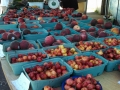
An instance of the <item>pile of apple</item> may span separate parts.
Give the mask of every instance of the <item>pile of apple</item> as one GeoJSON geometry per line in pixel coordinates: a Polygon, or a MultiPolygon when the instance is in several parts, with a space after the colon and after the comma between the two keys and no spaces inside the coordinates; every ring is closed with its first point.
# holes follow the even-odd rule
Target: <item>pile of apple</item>
{"type": "Polygon", "coordinates": [[[80,70],[93,67],[98,66],[99,66],[103,63],[102,60],[99,59],[94,56],[90,55],[92,56],[87,56],[84,55],[80,56],[75,56],[75,58],[73,59],[68,60],[67,63],[75,70],[80,70]]]}
{"type": "Polygon", "coordinates": [[[75,18],[77,17],[82,17],[78,19],[78,18],[76,19],[80,20],[83,20],[88,19],[88,16],[84,14],[80,13],[75,13],[77,14],[73,13],[71,16],[75,18]]]}
{"type": "Polygon", "coordinates": [[[58,90],[49,86],[44,86],[44,90],[58,90]]]}
{"type": "Polygon", "coordinates": [[[97,81],[93,78],[91,74],[88,74],[88,75],[81,77],[72,78],[68,78],[65,83],[64,89],[67,90],[101,90],[101,85],[97,83],[97,81]]]}
{"type": "Polygon", "coordinates": [[[55,32],[54,35],[59,36],[63,36],[70,35],[72,33],[70,29],[68,28],[64,28],[64,30],[63,28],[59,34],[59,32],[55,32]]]}
{"type": "Polygon", "coordinates": [[[13,57],[12,56],[11,61],[12,65],[14,63],[25,62],[30,61],[34,61],[41,62],[45,57],[46,59],[47,55],[43,53],[39,52],[35,53],[28,53],[27,55],[23,54],[18,54],[18,56],[17,57],[13,57]]]}
{"type": "Polygon", "coordinates": [[[73,42],[86,41],[88,40],[88,35],[85,33],[79,33],[81,34],[77,34],[66,36],[66,37],[69,41],[73,42]]]}
{"type": "Polygon", "coordinates": [[[42,32],[38,31],[40,32],[34,31],[30,32],[32,31],[28,29],[24,29],[26,30],[23,30],[23,35],[34,34],[43,34],[43,32],[42,32]]]}
{"type": "Polygon", "coordinates": [[[25,24],[27,23],[22,23],[19,25],[20,29],[21,29],[34,28],[35,29],[40,27],[36,24],[31,24],[31,27],[29,27],[25,24]]]}
{"type": "Polygon", "coordinates": [[[75,45],[79,50],[84,51],[97,50],[104,49],[108,46],[103,45],[99,42],[94,41],[86,42],[81,41],[76,43],[75,44],[75,45]]]}
{"type": "Polygon", "coordinates": [[[68,72],[66,66],[61,65],[59,62],[54,63],[52,62],[46,62],[42,65],[37,65],[31,68],[26,68],[25,70],[32,81],[33,80],[41,80],[52,79],[62,76],[68,72]]]}
{"type": "Polygon", "coordinates": [[[16,40],[21,38],[21,33],[17,31],[13,30],[5,31],[7,30],[0,30],[0,34],[2,34],[2,37],[0,41],[3,42],[1,41],[12,40],[16,40]]]}
{"type": "Polygon", "coordinates": [[[26,50],[31,49],[29,50],[34,49],[35,49],[34,45],[27,41],[28,40],[23,40],[20,42],[15,40],[11,42],[9,47],[7,47],[6,51],[8,52],[12,50],[26,50]]]}
{"type": "Polygon", "coordinates": [[[63,41],[59,39],[55,39],[54,36],[50,35],[51,36],[47,36],[43,42],[41,43],[43,47],[52,46],[63,44],[65,43],[63,41]]]}
{"type": "Polygon", "coordinates": [[[109,46],[116,46],[120,44],[120,39],[114,38],[105,38],[104,41],[105,44],[109,46]]]}
{"type": "Polygon", "coordinates": [[[102,56],[106,59],[110,61],[117,60],[119,60],[120,58],[120,49],[114,48],[110,48],[104,51],[100,50],[101,51],[95,52],[99,55],[102,56]]]}
{"type": "Polygon", "coordinates": [[[46,52],[50,57],[63,56],[69,56],[74,55],[79,53],[74,49],[76,48],[69,48],[62,46],[64,45],[60,45],[58,46],[54,49],[47,49],[46,52]]]}

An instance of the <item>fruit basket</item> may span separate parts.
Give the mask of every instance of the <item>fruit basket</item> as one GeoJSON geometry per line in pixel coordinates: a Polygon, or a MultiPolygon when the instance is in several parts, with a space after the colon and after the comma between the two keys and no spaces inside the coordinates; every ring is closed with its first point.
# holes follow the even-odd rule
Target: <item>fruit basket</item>
{"type": "Polygon", "coordinates": [[[107,30],[105,30],[99,29],[98,31],[94,32],[88,32],[88,34],[96,38],[103,38],[113,36],[117,36],[115,34],[107,30]]]}
{"type": "Polygon", "coordinates": [[[21,30],[22,31],[26,29],[35,30],[33,29],[38,29],[39,27],[39,29],[43,27],[39,24],[23,24],[25,23],[21,24],[22,25],[19,24],[20,31],[21,30]]]}
{"type": "Polygon", "coordinates": [[[44,86],[48,85],[54,87],[60,87],[62,83],[64,80],[65,79],[69,77],[72,73],[73,72],[72,68],[61,59],[59,58],[53,58],[55,59],[51,59],[43,61],[40,63],[33,63],[23,66],[23,71],[24,69],[25,74],[30,81],[31,83],[32,90],[38,90],[38,89],[42,90],[44,86]],[[48,62],[53,62],[55,65],[55,63],[59,63],[64,66],[65,66],[68,72],[61,76],[56,78],[51,79],[39,80],[33,80],[35,81],[31,80],[26,71],[26,68],[31,68],[37,65],[43,65],[45,63],[50,63],[48,62]]]}
{"type": "MultiPolygon", "coordinates": [[[[45,38],[48,34],[48,32],[43,28],[39,29],[35,29],[30,31],[29,29],[30,33],[31,34],[26,34],[25,32],[26,30],[25,30],[21,33],[23,33],[23,38],[26,40],[35,40],[36,41],[38,39],[45,38]]],[[[29,30],[27,30],[27,31],[28,31],[29,30]]]]}
{"type": "Polygon", "coordinates": [[[13,28],[17,28],[18,22],[14,21],[10,21],[8,22],[0,22],[0,28],[5,28],[6,27],[13,28]]]}
{"type": "Polygon", "coordinates": [[[54,30],[58,31],[61,30],[66,27],[66,25],[62,23],[58,22],[52,22],[54,23],[49,23],[41,24],[42,27],[50,31],[56,31],[54,30]]]}
{"type": "MultiPolygon", "coordinates": [[[[67,40],[64,36],[54,36],[54,42],[52,44],[53,46],[63,44],[69,44],[70,43],[71,45],[71,42],[67,40]]],[[[45,38],[43,39],[38,39],[37,41],[40,47],[47,47],[50,46],[45,43],[45,38]]]]}
{"type": "MultiPolygon", "coordinates": [[[[3,52],[6,56],[8,53],[16,52],[18,50],[12,50],[9,48],[12,42],[6,42],[8,43],[4,43],[3,46],[3,52]]],[[[31,40],[27,40],[28,43],[33,45],[30,45],[30,48],[33,49],[31,47],[34,47],[34,49],[38,49],[38,47],[35,41],[31,40]]],[[[22,52],[22,48],[21,50],[18,44],[18,47],[15,46],[16,49],[17,47],[19,51],[20,49],[22,52]]],[[[15,42],[21,42],[24,43],[22,41],[24,40],[16,41],[18,40],[14,41],[15,42]]],[[[17,43],[14,44],[17,45],[17,43]]],[[[14,48],[14,46],[13,47],[11,48],[14,48]]],[[[25,39],[24,41],[26,41],[25,39]]],[[[23,43],[22,45],[24,45],[23,43]]],[[[25,43],[25,45],[26,45],[26,44],[25,43]]],[[[29,47],[29,46],[28,45],[28,47],[29,47]]],[[[27,49],[26,48],[26,50],[27,50],[27,49]]],[[[25,50],[24,49],[24,51],[25,51],[25,50]]]]}
{"type": "Polygon", "coordinates": [[[73,46],[74,44],[76,48],[82,52],[87,52],[85,51],[89,52],[93,52],[94,51],[104,49],[109,47],[102,42],[98,40],[92,40],[90,41],[80,41],[73,44],[73,46]]]}
{"type": "Polygon", "coordinates": [[[120,60],[118,56],[119,56],[119,53],[120,49],[119,51],[120,47],[118,46],[114,47],[111,47],[107,49],[103,50],[96,51],[94,52],[101,56],[107,60],[108,60],[108,63],[106,67],[105,66],[105,71],[109,72],[113,71],[118,70],[118,65],[120,64],[120,60]],[[117,57],[114,57],[113,58],[113,53],[114,55],[115,56],[117,57]],[[116,52],[117,52],[116,55],[114,54],[116,52]],[[105,52],[107,53],[104,53],[105,52]],[[110,52],[111,52],[111,53],[110,54],[110,52]]]}
{"type": "Polygon", "coordinates": [[[23,70],[22,67],[23,66],[27,64],[33,63],[36,62],[40,62],[49,58],[47,54],[46,54],[44,50],[40,49],[35,49],[37,50],[32,50],[20,51],[16,51],[16,53],[9,53],[7,59],[8,62],[12,69],[14,74],[16,75],[20,75],[23,70]]]}
{"type": "Polygon", "coordinates": [[[102,74],[104,70],[106,65],[107,65],[108,61],[102,57],[92,52],[84,52],[86,53],[82,53],[75,56],[64,57],[63,60],[69,64],[70,66],[74,68],[73,73],[73,75],[77,75],[86,76],[88,74],[90,74],[95,77],[96,76],[98,76],[102,74]],[[99,62],[95,63],[94,62],[98,61],[99,62]],[[97,65],[90,64],[93,63],[97,65]],[[87,65],[88,63],[89,61],[89,65],[87,65]],[[96,60],[96,61],[93,60],[97,59],[96,60]],[[73,61],[73,65],[72,63],[73,61]],[[76,67],[75,65],[76,63],[76,67]],[[80,58],[82,59],[79,59],[80,58]],[[83,61],[80,61],[81,60],[83,61]],[[88,66],[85,66],[86,65],[88,66]]]}
{"type": "MultiPolygon", "coordinates": [[[[65,90],[70,87],[69,86],[65,84],[68,83],[70,86],[73,86],[76,89],[77,88],[78,90],[82,90],[82,89],[85,90],[86,89],[87,90],[86,88],[89,88],[90,90],[93,90],[91,88],[93,88],[93,86],[92,85],[95,85],[95,87],[97,90],[104,90],[102,89],[102,85],[99,83],[99,81],[96,81],[93,77],[92,78],[88,78],[89,74],[87,76],[81,76],[79,75],[79,76],[72,76],[66,79],[62,82],[62,90],[65,90]],[[91,81],[94,80],[96,83],[91,85],[91,84],[87,84],[85,85],[85,84],[83,84],[83,81],[86,82],[86,81],[91,81]],[[72,82],[74,82],[74,80],[76,80],[76,83],[77,83],[76,86],[72,82]],[[84,78],[85,80],[82,79],[84,78]],[[92,79],[92,80],[89,79],[92,79]],[[85,81],[85,80],[87,80],[85,81]],[[69,82],[69,81],[71,81],[69,82]],[[79,84],[79,83],[81,83],[79,84]],[[73,84],[73,85],[72,84],[73,84]],[[92,86],[92,87],[91,86],[92,86]],[[66,88],[66,89],[65,88],[66,88]]],[[[92,82],[91,82],[92,83],[92,82]]]]}
{"type": "Polygon", "coordinates": [[[64,45],[60,45],[45,47],[43,47],[43,50],[48,54],[50,58],[61,58],[69,56],[73,56],[79,53],[81,53],[78,49],[71,44],[62,44],[64,45]]]}
{"type": "Polygon", "coordinates": [[[50,31],[51,36],[52,35],[59,36],[64,36],[72,34],[78,34],[78,32],[70,28],[66,27],[62,30],[56,31],[50,31]]]}
{"type": "Polygon", "coordinates": [[[67,40],[68,40],[72,43],[78,42],[81,41],[89,41],[94,40],[94,37],[90,36],[89,34],[81,35],[81,33],[79,34],[73,34],[65,36],[67,40]]]}
{"type": "Polygon", "coordinates": [[[100,39],[96,38],[105,44],[110,47],[117,46],[120,44],[120,36],[109,36],[111,37],[99,38],[100,39]]]}
{"type": "Polygon", "coordinates": [[[38,20],[25,20],[25,23],[30,24],[39,24],[40,21],[38,20]]]}

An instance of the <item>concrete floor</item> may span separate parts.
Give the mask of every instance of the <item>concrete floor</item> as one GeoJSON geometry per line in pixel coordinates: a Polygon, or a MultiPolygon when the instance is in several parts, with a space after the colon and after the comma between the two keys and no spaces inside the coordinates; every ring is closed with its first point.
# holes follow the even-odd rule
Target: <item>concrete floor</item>
{"type": "MultiPolygon", "coordinates": [[[[0,65],[0,90],[10,90],[10,89],[8,85],[4,76],[4,74],[1,67],[1,62],[0,65]]],[[[104,18],[103,17],[102,15],[99,15],[95,13],[88,13],[88,16],[96,19],[100,18],[104,18]]]]}

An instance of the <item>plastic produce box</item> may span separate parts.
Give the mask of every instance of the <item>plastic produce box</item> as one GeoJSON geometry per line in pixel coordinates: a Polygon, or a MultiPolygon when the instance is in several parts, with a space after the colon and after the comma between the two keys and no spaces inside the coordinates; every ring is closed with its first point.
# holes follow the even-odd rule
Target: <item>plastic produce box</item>
{"type": "MultiPolygon", "coordinates": [[[[69,44],[70,42],[70,44],[72,43],[63,36],[55,36],[53,37],[57,40],[59,40],[63,41],[63,44],[69,44]]],[[[41,44],[45,41],[45,37],[44,39],[38,39],[37,41],[40,47],[45,47],[41,44]]],[[[48,46],[47,45],[47,47],[48,47],[48,46]]]]}
{"type": "MultiPolygon", "coordinates": [[[[108,62],[107,66],[105,67],[105,71],[109,72],[118,70],[118,66],[120,63],[120,59],[118,60],[116,60],[110,61],[106,59],[108,62]]],[[[115,48],[120,49],[120,46],[115,46],[117,47],[112,47],[115,48]]],[[[107,50],[108,50],[108,48],[104,50],[101,51],[103,52],[107,50]]],[[[94,51],[96,53],[99,51],[94,51]]],[[[98,55],[100,56],[99,53],[98,55]]],[[[102,57],[102,56],[101,55],[101,57],[102,57]]],[[[104,57],[103,56],[103,58],[104,58],[104,57]]]]}
{"type": "MultiPolygon", "coordinates": [[[[45,23],[40,25],[47,30],[54,31],[58,31],[60,30],[55,30],[54,28],[58,22],[55,22],[51,23],[45,23]]],[[[62,23],[61,23],[64,29],[66,26],[66,25],[62,23]]]]}
{"type": "MultiPolygon", "coordinates": [[[[102,74],[104,70],[106,65],[107,65],[108,61],[102,57],[98,55],[93,52],[86,52],[84,53],[79,54],[76,56],[92,56],[90,55],[94,56],[99,59],[103,61],[103,62],[104,63],[99,66],[91,67],[86,69],[78,70],[73,70],[73,75],[77,75],[86,76],[88,74],[90,74],[95,77],[96,76],[98,76],[102,74]]],[[[70,60],[75,59],[75,56],[68,56],[70,57],[65,57],[62,59],[66,62],[70,60]]]]}
{"type": "Polygon", "coordinates": [[[40,28],[41,28],[43,27],[39,24],[24,24],[28,27],[26,28],[20,28],[20,24],[19,27],[21,31],[22,31],[26,29],[33,30],[40,28]],[[34,26],[38,26],[39,27],[34,27],[34,26]]]}
{"type": "MultiPolygon", "coordinates": [[[[66,83],[66,80],[70,78],[75,79],[76,78],[83,77],[79,75],[80,76],[72,76],[68,78],[65,79],[62,83],[62,90],[65,90],[64,87],[66,83]]],[[[97,83],[97,84],[101,86],[100,89],[100,90],[104,90],[102,88],[102,86],[99,82],[98,80],[97,83]]]]}
{"type": "MultiPolygon", "coordinates": [[[[6,51],[9,46],[10,46],[11,42],[6,42],[8,43],[3,43],[3,53],[6,55],[9,53],[18,51],[19,50],[12,50],[8,52],[6,51]]],[[[30,43],[33,44],[35,49],[38,49],[38,47],[35,41],[31,40],[26,40],[30,43]]],[[[20,51],[24,51],[25,50],[20,50],[20,51]]],[[[19,43],[21,41],[20,39],[19,43]]]]}
{"type": "Polygon", "coordinates": [[[75,20],[78,20],[80,24],[82,22],[88,24],[89,24],[93,18],[88,17],[88,19],[83,20],[80,18],[79,20],[78,18],[75,20]]]}
{"type": "Polygon", "coordinates": [[[32,90],[40,90],[38,89],[42,90],[44,87],[45,86],[47,85],[53,87],[60,87],[62,83],[66,78],[70,77],[70,75],[71,75],[73,71],[71,67],[61,59],[59,58],[52,58],[54,59],[50,59],[40,62],[42,63],[33,63],[26,65],[23,66],[23,71],[24,69],[25,74],[30,81],[31,83],[32,90]],[[31,68],[35,66],[36,65],[42,65],[46,62],[50,62],[51,61],[54,63],[58,62],[62,65],[66,66],[66,67],[68,71],[69,72],[64,75],[60,77],[53,79],[39,80],[32,81],[27,74],[25,70],[27,68],[31,68]]]}
{"type": "Polygon", "coordinates": [[[30,24],[39,24],[40,20],[25,20],[25,23],[30,24]]]}
{"type": "MultiPolygon", "coordinates": [[[[73,36],[76,35],[80,35],[82,33],[78,34],[75,34],[67,35],[64,37],[72,43],[76,43],[73,41],[72,42],[68,39],[66,38],[72,37],[72,41],[74,39],[73,36]]],[[[90,41],[96,39],[88,34],[87,35],[87,40],[84,41],[90,41]]],[[[80,39],[80,41],[81,41],[81,40],[80,39]]]]}
{"type": "MultiPolygon", "coordinates": [[[[56,31],[50,31],[50,34],[53,35],[57,36],[61,36],[63,35],[60,35],[60,34],[63,30],[68,29],[70,30],[70,34],[78,34],[78,32],[68,27],[63,28],[62,30],[56,31]]],[[[65,36],[67,35],[62,34],[64,35],[63,36],[65,36]]]]}
{"type": "Polygon", "coordinates": [[[4,24],[4,22],[0,22],[0,28],[5,28],[6,27],[13,28],[17,28],[18,24],[19,23],[15,21],[11,21],[10,20],[11,24],[4,24]]]}
{"type": "Polygon", "coordinates": [[[41,29],[30,30],[32,31],[30,32],[38,32],[40,34],[31,34],[23,35],[23,38],[26,40],[35,40],[36,41],[38,39],[45,38],[48,34],[48,32],[43,28],[41,29]]]}
{"type": "MultiPolygon", "coordinates": [[[[76,50],[74,51],[78,53],[74,54],[70,55],[73,56],[77,54],[81,53],[81,51],[77,49],[74,45],[70,44],[64,44],[62,45],[66,48],[74,48],[76,50]]],[[[46,53],[46,50],[53,49],[55,49],[59,47],[59,45],[57,45],[55,46],[43,47],[43,49],[46,53]]],[[[67,56],[54,56],[56,57],[48,56],[51,58],[58,58],[69,57],[67,56]]]]}
{"type": "MultiPolygon", "coordinates": [[[[108,46],[109,47],[117,46],[120,45],[120,36],[110,36],[110,37],[105,37],[105,38],[96,38],[108,46]],[[105,43],[105,41],[104,41],[105,39],[117,39],[115,40],[115,43],[111,41],[111,43],[113,43],[113,45],[112,44],[111,45],[109,45],[107,43],[105,43]],[[117,41],[116,40],[119,40],[119,42],[117,41]],[[117,44],[117,43],[119,43],[117,44]],[[117,43],[116,42],[117,42],[117,43]],[[115,45],[114,44],[115,44],[115,45]]],[[[109,41],[109,40],[108,40],[109,41]]]]}
{"type": "Polygon", "coordinates": [[[9,53],[7,59],[8,62],[11,67],[14,74],[16,75],[20,75],[21,73],[22,72],[23,72],[22,66],[24,66],[24,65],[36,62],[38,61],[33,60],[24,62],[12,63],[11,62],[11,58],[14,57],[18,57],[19,53],[20,54],[28,55],[28,53],[35,53],[40,52],[47,55],[47,57],[42,60],[45,60],[49,58],[47,54],[46,54],[44,50],[40,49],[34,49],[36,50],[32,50],[20,51],[16,51],[16,53],[12,54],[14,53],[9,53]]]}
{"type": "MultiPolygon", "coordinates": [[[[83,41],[83,43],[90,43],[97,42],[104,46],[106,48],[102,48],[105,49],[109,47],[102,42],[98,40],[92,40],[90,41],[83,41]]],[[[86,48],[83,49],[85,50],[82,50],[78,49],[76,45],[77,43],[78,42],[72,44],[80,51],[83,52],[92,52],[95,51],[99,50],[96,48],[95,50],[92,50],[90,49],[91,50],[87,49],[87,51],[86,50],[86,48]],[[97,49],[97,50],[96,50],[96,49],[97,49]]],[[[94,48],[96,46],[91,47],[94,48]]],[[[100,50],[101,50],[103,49],[99,49],[100,50]]],[[[86,47],[88,48],[90,47],[86,47]]],[[[97,47],[98,47],[98,46],[97,45],[97,47]]]]}
{"type": "MultiPolygon", "coordinates": [[[[97,37],[93,36],[93,37],[97,39],[102,38],[113,36],[117,36],[111,32],[107,30],[103,30],[107,33],[107,36],[101,37],[98,36],[97,31],[96,32],[97,37]]],[[[90,33],[88,33],[89,34],[90,36],[90,33]]],[[[103,34],[102,33],[102,35],[103,35],[103,34]]],[[[91,35],[91,36],[92,36],[93,35],[91,35]]]]}

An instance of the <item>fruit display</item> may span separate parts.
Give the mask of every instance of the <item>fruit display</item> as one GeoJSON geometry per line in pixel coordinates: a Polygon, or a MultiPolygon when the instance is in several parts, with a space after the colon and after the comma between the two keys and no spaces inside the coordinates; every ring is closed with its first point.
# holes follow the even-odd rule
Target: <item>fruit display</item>
{"type": "Polygon", "coordinates": [[[102,86],[100,85],[101,84],[96,81],[98,80],[95,80],[91,74],[86,74],[88,75],[80,77],[78,76],[74,76],[67,79],[66,80],[62,85],[62,90],[102,90],[102,86]]]}
{"type": "Polygon", "coordinates": [[[82,17],[82,13],[74,13],[70,16],[75,17],[82,17]]]}
{"type": "Polygon", "coordinates": [[[87,33],[81,33],[79,34],[75,34],[66,36],[67,39],[71,42],[76,42],[83,41],[87,41],[88,40],[88,36],[87,33]]]}
{"type": "Polygon", "coordinates": [[[116,48],[110,48],[104,51],[100,50],[97,52],[96,53],[101,56],[110,61],[117,60],[119,60],[120,58],[120,49],[116,48]]]}
{"type": "Polygon", "coordinates": [[[41,52],[36,52],[38,53],[28,53],[27,55],[25,54],[18,54],[18,56],[16,57],[12,57],[10,62],[13,64],[16,63],[24,62],[33,61],[41,62],[43,59],[47,58],[47,55],[46,54],[41,52]]]}
{"type": "Polygon", "coordinates": [[[28,40],[22,40],[21,42],[14,40],[16,41],[13,41],[9,44],[11,45],[7,47],[6,50],[7,52],[13,50],[22,50],[35,49],[34,45],[27,41],[28,40]]]}
{"type": "Polygon", "coordinates": [[[102,44],[103,43],[101,43],[97,41],[93,41],[85,42],[82,41],[75,43],[75,45],[79,50],[84,51],[98,50],[107,48],[107,46],[102,44]]]}
{"type": "Polygon", "coordinates": [[[120,39],[117,39],[115,36],[114,38],[110,37],[108,38],[106,38],[103,40],[106,45],[111,46],[116,46],[120,44],[120,39]]]}
{"type": "Polygon", "coordinates": [[[44,65],[35,65],[35,66],[30,68],[26,68],[25,70],[27,73],[30,79],[34,81],[35,80],[41,80],[52,79],[57,78],[61,76],[62,76],[68,72],[67,68],[65,67],[67,66],[62,65],[58,62],[55,63],[51,62],[46,62],[44,63],[42,64],[44,65]]]}
{"type": "Polygon", "coordinates": [[[60,46],[56,46],[56,48],[52,48],[51,46],[51,49],[47,48],[49,49],[45,48],[46,50],[45,51],[48,55],[50,57],[65,56],[71,56],[77,54],[78,54],[78,53],[75,48],[73,48],[67,47],[63,45],[58,45],[60,46]]]}
{"type": "Polygon", "coordinates": [[[40,43],[41,43],[40,46],[43,47],[52,46],[59,45],[67,43],[70,43],[65,37],[61,36],[53,37],[55,36],[50,35],[46,37],[45,40],[39,40],[41,39],[37,40],[39,44],[40,43]]]}
{"type": "Polygon", "coordinates": [[[103,62],[103,61],[99,59],[94,56],[90,55],[92,56],[87,56],[83,55],[79,56],[78,55],[74,57],[74,59],[67,60],[66,62],[75,70],[80,70],[89,68],[97,66],[100,66],[103,62]]]}

